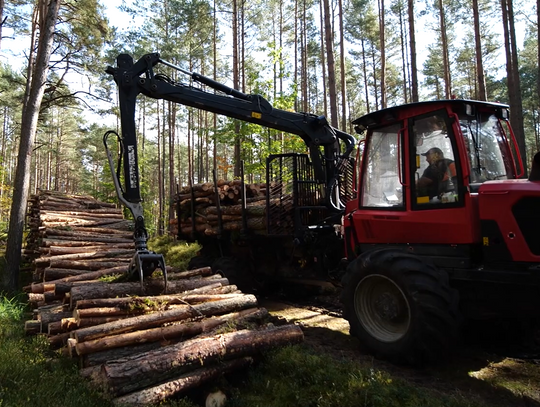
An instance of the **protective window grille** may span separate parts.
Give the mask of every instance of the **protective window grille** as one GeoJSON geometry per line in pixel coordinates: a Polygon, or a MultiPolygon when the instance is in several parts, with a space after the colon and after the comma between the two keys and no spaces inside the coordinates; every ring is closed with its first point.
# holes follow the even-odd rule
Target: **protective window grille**
{"type": "Polygon", "coordinates": [[[349,158],[346,163],[346,165],[340,180],[340,195],[342,203],[344,204],[355,198],[354,197],[354,186],[353,186],[355,166],[355,161],[353,158],[349,158]]]}
{"type": "Polygon", "coordinates": [[[287,154],[283,155],[273,155],[267,158],[267,180],[268,184],[267,207],[267,221],[268,235],[294,235],[304,226],[313,225],[321,222],[326,218],[327,209],[324,205],[324,199],[322,193],[324,186],[317,183],[314,179],[312,165],[307,155],[301,154],[287,154]]]}

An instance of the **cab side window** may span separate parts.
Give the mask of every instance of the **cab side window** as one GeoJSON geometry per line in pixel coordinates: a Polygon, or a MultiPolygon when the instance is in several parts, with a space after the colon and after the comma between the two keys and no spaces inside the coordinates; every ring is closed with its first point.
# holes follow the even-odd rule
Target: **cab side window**
{"type": "Polygon", "coordinates": [[[414,120],[413,125],[413,132],[416,145],[416,166],[414,188],[417,205],[445,203],[453,203],[458,201],[458,181],[454,150],[443,114],[429,116],[414,120]]]}
{"type": "Polygon", "coordinates": [[[364,147],[367,149],[366,161],[363,173],[361,196],[361,205],[365,207],[395,208],[403,208],[404,204],[402,189],[402,183],[400,179],[403,173],[401,166],[403,162],[401,132],[402,125],[398,124],[387,126],[373,130],[372,136],[369,139],[369,144],[364,147]]]}

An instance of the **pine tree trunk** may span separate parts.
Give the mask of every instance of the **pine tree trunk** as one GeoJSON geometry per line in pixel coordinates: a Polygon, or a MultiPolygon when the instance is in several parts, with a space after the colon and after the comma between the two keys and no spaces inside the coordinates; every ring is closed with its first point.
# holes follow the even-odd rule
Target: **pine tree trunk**
{"type": "Polygon", "coordinates": [[[385,9],[384,0],[378,0],[379,8],[379,37],[381,58],[380,69],[381,72],[380,77],[380,92],[381,98],[380,100],[382,110],[387,107],[386,94],[386,58],[385,31],[385,9]]]}
{"type": "Polygon", "coordinates": [[[402,2],[398,2],[399,12],[400,40],[402,62],[403,87],[403,94],[404,102],[408,104],[409,98],[408,75],[409,71],[408,66],[408,51],[406,38],[405,34],[405,30],[403,16],[402,2]]]}
{"type": "MultiPolygon", "coordinates": [[[[233,9],[232,12],[232,17],[233,59],[233,85],[234,89],[239,89],[240,80],[239,75],[239,33],[238,24],[239,16],[238,1],[234,0],[232,2],[233,9]]],[[[238,121],[234,121],[234,176],[239,178],[240,174],[241,149],[240,128],[238,121]]]]}
{"type": "Polygon", "coordinates": [[[414,0],[408,0],[409,31],[410,40],[409,42],[410,46],[411,70],[411,96],[412,102],[419,102],[418,83],[417,60],[416,49],[415,29],[414,24],[414,0]]]}
{"type": "Polygon", "coordinates": [[[481,43],[480,20],[478,6],[478,0],[472,0],[473,18],[474,22],[475,44],[476,67],[477,79],[478,83],[477,90],[476,99],[483,101],[487,101],[487,95],[483,63],[482,48],[481,43]]]}
{"type": "Polygon", "coordinates": [[[347,131],[347,106],[346,77],[345,54],[345,48],[344,27],[343,4],[343,0],[338,0],[339,14],[340,41],[340,51],[341,83],[341,103],[342,107],[341,128],[343,131],[347,131]]]}
{"type": "Polygon", "coordinates": [[[319,2],[320,26],[320,45],[321,49],[320,53],[321,61],[321,69],[323,89],[322,88],[323,98],[323,114],[328,118],[328,108],[327,85],[327,79],[328,79],[326,63],[326,59],[325,52],[326,54],[325,37],[325,31],[323,3],[322,1],[319,2]]]}
{"type": "MultiPolygon", "coordinates": [[[[21,136],[10,217],[9,228],[6,250],[6,266],[3,284],[8,291],[13,292],[17,290],[19,282],[19,270],[21,258],[22,241],[29,191],[31,159],[39,114],[49,68],[49,62],[53,47],[55,26],[58,16],[61,0],[50,0],[46,9],[46,15],[42,17],[44,23],[41,27],[38,50],[27,101],[23,107],[21,127],[21,136]]],[[[44,7],[47,3],[41,0],[37,7],[44,7]]]]}
{"type": "Polygon", "coordinates": [[[331,13],[329,0],[323,0],[324,12],[325,41],[327,58],[328,72],[328,83],[330,107],[331,126],[338,128],[339,124],[338,117],[336,85],[335,64],[333,44],[333,39],[334,35],[331,20],[331,13]]]}
{"type": "MultiPolygon", "coordinates": [[[[0,0],[0,44],[1,44],[2,34],[2,29],[5,22],[7,18],[8,17],[4,18],[4,14],[3,12],[4,10],[5,0],[0,0]]],[[[0,50],[1,48],[1,46],[0,45],[0,50]]]]}
{"type": "Polygon", "coordinates": [[[444,7],[443,0],[439,0],[439,13],[440,21],[441,41],[442,45],[443,67],[444,74],[445,92],[445,98],[450,100],[451,96],[451,77],[449,55],[449,48],[447,34],[446,23],[446,19],[444,7]]]}
{"type": "MultiPolygon", "coordinates": [[[[517,50],[514,16],[512,0],[501,0],[501,4],[503,20],[506,55],[506,59],[509,102],[511,115],[510,116],[510,122],[514,132],[519,148],[520,153],[524,163],[526,163],[526,147],[523,123],[523,118],[522,103],[517,50]]],[[[526,167],[524,172],[527,173],[526,167]]]]}

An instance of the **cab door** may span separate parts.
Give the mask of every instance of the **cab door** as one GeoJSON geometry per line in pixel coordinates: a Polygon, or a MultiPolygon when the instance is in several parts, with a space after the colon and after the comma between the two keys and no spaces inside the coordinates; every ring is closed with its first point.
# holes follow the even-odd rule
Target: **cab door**
{"type": "Polygon", "coordinates": [[[455,134],[459,131],[459,127],[444,109],[419,116],[407,118],[389,125],[368,129],[359,190],[358,209],[352,213],[352,219],[359,244],[401,244],[408,245],[419,244],[432,245],[437,244],[454,245],[470,243],[474,240],[470,197],[464,186],[455,134]],[[435,147],[442,152],[442,158],[453,164],[454,174],[450,172],[445,185],[438,194],[426,193],[426,189],[420,187],[422,177],[433,176],[434,171],[426,153],[435,147]],[[427,125],[435,119],[441,128],[436,130],[427,125]]]}

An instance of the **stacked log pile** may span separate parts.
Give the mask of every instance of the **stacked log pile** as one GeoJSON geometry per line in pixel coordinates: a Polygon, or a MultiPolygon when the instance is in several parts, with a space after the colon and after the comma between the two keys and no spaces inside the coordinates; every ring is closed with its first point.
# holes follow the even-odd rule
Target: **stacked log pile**
{"type": "MultiPolygon", "coordinates": [[[[221,231],[239,231],[243,228],[242,217],[243,207],[242,203],[241,182],[237,180],[233,181],[225,181],[221,180],[215,185],[211,183],[196,184],[192,186],[193,192],[189,186],[183,187],[175,197],[174,202],[178,215],[178,219],[171,220],[171,231],[176,235],[180,232],[180,236],[191,236],[192,232],[209,236],[217,236],[220,232],[219,226],[221,221],[221,231]],[[195,223],[191,214],[195,216],[195,223]]],[[[267,184],[245,184],[247,229],[256,233],[263,233],[266,229],[266,208],[267,184]]],[[[293,211],[292,198],[288,199],[272,200],[271,205],[279,205],[282,211],[293,211]]],[[[288,220],[292,223],[292,212],[288,220]]]]}
{"type": "MultiPolygon", "coordinates": [[[[254,295],[244,294],[220,275],[215,275],[210,267],[184,271],[168,267],[167,292],[164,292],[164,279],[158,275],[144,281],[143,287],[139,282],[124,281],[129,262],[123,254],[104,258],[118,260],[118,264],[100,260],[100,253],[124,249],[119,247],[111,248],[112,243],[80,245],[76,242],[100,242],[95,234],[93,241],[71,239],[66,234],[60,239],[44,233],[55,229],[40,219],[33,218],[41,228],[43,246],[37,246],[40,256],[35,259],[36,275],[42,278],[26,288],[31,303],[34,307],[34,318],[26,323],[26,333],[47,335],[52,346],[79,360],[81,374],[108,390],[119,404],[144,405],[157,402],[173,395],[203,384],[222,375],[248,366],[260,352],[269,348],[302,341],[303,335],[301,329],[293,325],[275,326],[268,322],[268,312],[258,306],[254,295]],[[107,282],[101,277],[120,274],[116,280],[107,282]],[[80,249],[73,253],[66,253],[59,247],[80,249]],[[93,253],[90,257],[65,257],[63,256],[93,253]],[[58,265],[67,260],[71,267],[63,269],[58,265]],[[56,244],[61,240],[66,243],[71,241],[74,246],[56,244]],[[51,269],[72,271],[59,272],[51,269]]],[[[128,231],[117,228],[115,233],[102,232],[102,236],[109,238],[128,231]]],[[[82,214],[77,216],[73,222],[80,223],[82,214]]],[[[88,237],[87,233],[80,230],[78,236],[88,237]]],[[[62,227],[71,226],[64,218],[62,227]]],[[[40,195],[39,203],[48,202],[40,195]]],[[[66,197],[67,201],[78,198],[66,197]]]]}
{"type": "Polygon", "coordinates": [[[130,221],[124,219],[121,209],[116,208],[114,204],[99,201],[89,196],[77,196],[48,191],[42,191],[29,199],[28,222],[30,231],[26,241],[25,256],[34,263],[34,281],[47,281],[82,273],[90,270],[94,271],[119,266],[128,262],[133,252],[133,240],[130,221]]]}

